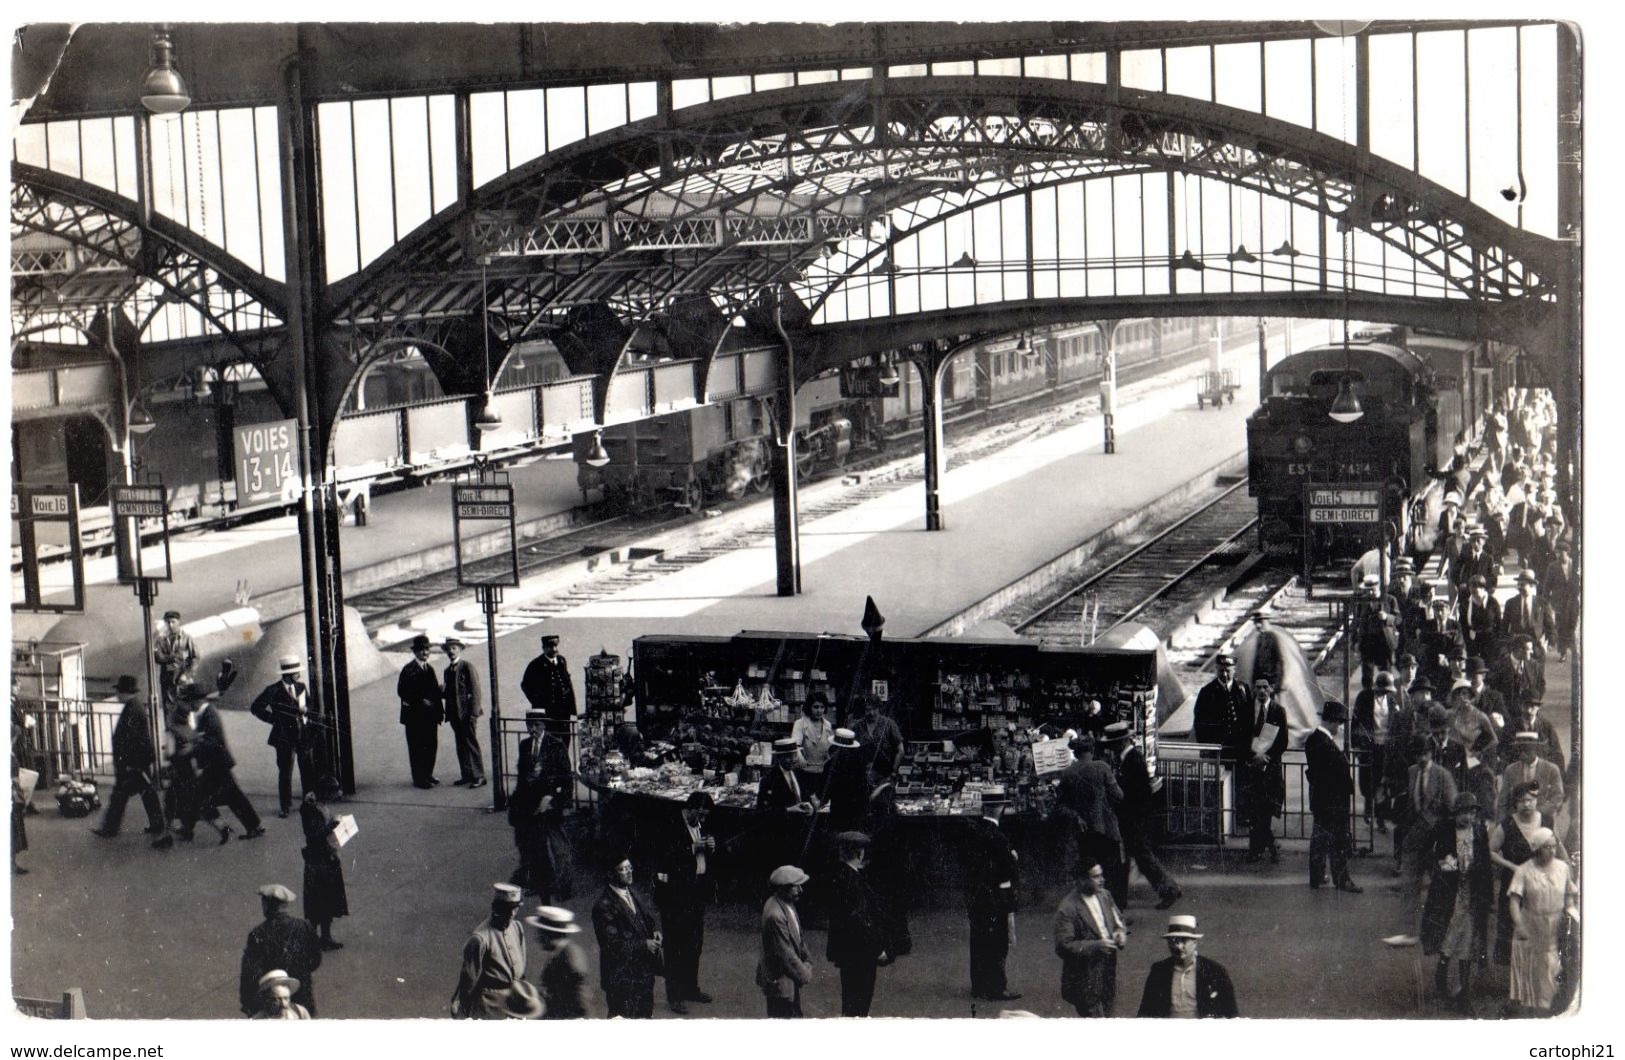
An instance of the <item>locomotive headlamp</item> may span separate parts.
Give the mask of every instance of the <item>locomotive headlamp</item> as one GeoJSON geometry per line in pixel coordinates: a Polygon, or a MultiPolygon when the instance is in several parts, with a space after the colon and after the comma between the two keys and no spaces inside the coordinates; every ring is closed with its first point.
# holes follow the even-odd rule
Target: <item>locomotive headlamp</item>
{"type": "Polygon", "coordinates": [[[1294,451],[1300,456],[1308,454],[1313,448],[1313,441],[1306,435],[1299,435],[1294,439],[1293,446],[1294,451]]]}

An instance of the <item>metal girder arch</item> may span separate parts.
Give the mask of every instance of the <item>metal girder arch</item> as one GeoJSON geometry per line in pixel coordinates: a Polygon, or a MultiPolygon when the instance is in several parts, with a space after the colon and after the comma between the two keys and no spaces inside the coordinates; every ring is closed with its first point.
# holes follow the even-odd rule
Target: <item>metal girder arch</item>
{"type": "Polygon", "coordinates": [[[592,376],[593,411],[594,423],[605,424],[609,388],[637,332],[605,305],[573,306],[566,315],[564,326],[554,333],[554,342],[572,374],[592,376]]]}
{"type": "Polygon", "coordinates": [[[280,322],[286,319],[286,288],[175,221],[154,213],[148,226],[142,224],[137,203],[97,185],[18,162],[12,162],[11,222],[14,227],[62,238],[161,286],[172,298],[187,303],[225,335],[234,333],[220,317],[246,311],[280,322]],[[99,215],[103,223],[94,225],[86,223],[89,215],[99,215]]]}
{"type": "Polygon", "coordinates": [[[882,350],[906,350],[910,345],[975,333],[994,335],[1085,320],[1098,321],[1152,317],[1249,316],[1338,319],[1346,312],[1351,318],[1413,325],[1470,338],[1504,338],[1557,311],[1552,305],[1531,316],[1529,306],[1475,304],[1468,301],[1407,298],[1363,292],[1254,292],[1172,295],[1104,296],[1013,301],[817,325],[797,335],[798,353],[807,360],[807,370],[816,374],[882,350]]]}
{"type": "MultiPolygon", "coordinates": [[[[796,86],[694,106],[588,138],[542,157],[478,191],[466,206],[419,230],[332,292],[341,314],[366,315],[368,297],[398,268],[423,275],[469,255],[446,234],[453,227],[471,232],[481,214],[525,219],[532,226],[591,208],[622,209],[685,180],[763,160],[783,160],[813,182],[820,153],[872,153],[879,165],[882,148],[903,162],[917,155],[976,163],[1112,157],[1127,166],[1175,168],[1231,180],[1337,216],[1376,235],[1402,228],[1415,256],[1442,255],[1459,263],[1445,272],[1469,275],[1463,289],[1479,297],[1551,293],[1553,242],[1513,229],[1492,215],[1410,172],[1339,140],[1279,120],[1188,98],[1044,78],[886,78],[884,146],[872,126],[879,88],[849,82],[796,86]]],[[[621,291],[645,279],[636,275],[617,280],[621,291]]],[[[754,189],[764,195],[779,185],[767,180],[754,189]]]]}
{"type": "Polygon", "coordinates": [[[731,320],[723,315],[709,298],[697,296],[679,301],[665,312],[651,319],[649,325],[661,333],[675,357],[694,361],[694,394],[701,403],[709,399],[709,380],[715,358],[730,330],[731,320]]]}

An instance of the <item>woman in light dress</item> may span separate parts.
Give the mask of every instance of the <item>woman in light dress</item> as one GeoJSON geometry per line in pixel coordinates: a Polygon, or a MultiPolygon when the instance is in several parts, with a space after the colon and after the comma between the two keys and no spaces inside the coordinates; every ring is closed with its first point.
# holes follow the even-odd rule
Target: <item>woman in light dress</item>
{"type": "Polygon", "coordinates": [[[1546,1012],[1556,994],[1561,966],[1559,948],[1565,916],[1578,920],[1576,903],[1577,889],[1568,863],[1557,857],[1557,839],[1550,829],[1541,829],[1531,841],[1535,855],[1515,870],[1508,890],[1509,910],[1514,926],[1511,954],[1510,999],[1514,1004],[1546,1012]]]}

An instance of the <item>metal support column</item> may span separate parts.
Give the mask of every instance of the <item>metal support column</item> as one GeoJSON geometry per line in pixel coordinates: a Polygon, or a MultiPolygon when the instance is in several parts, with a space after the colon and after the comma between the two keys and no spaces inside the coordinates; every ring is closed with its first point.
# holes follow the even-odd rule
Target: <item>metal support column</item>
{"type": "Polygon", "coordinates": [[[1257,324],[1258,363],[1259,377],[1258,398],[1261,403],[1268,394],[1267,383],[1267,376],[1269,365],[1267,342],[1267,331],[1264,318],[1260,317],[1257,324]]]}
{"type": "Polygon", "coordinates": [[[795,392],[797,388],[794,347],[783,326],[780,301],[772,290],[764,293],[771,301],[772,322],[782,341],[784,351],[775,412],[776,419],[771,471],[773,494],[775,554],[777,573],[777,595],[787,597],[801,593],[801,576],[799,550],[799,529],[795,392]]]}
{"type": "Polygon", "coordinates": [[[495,621],[502,599],[502,588],[498,586],[476,586],[476,595],[486,620],[489,685],[491,696],[489,723],[491,745],[489,754],[493,813],[506,810],[507,796],[504,779],[505,773],[505,746],[502,740],[500,694],[495,621]]]}
{"type": "Polygon", "coordinates": [[[933,348],[921,355],[910,359],[921,378],[923,445],[926,521],[926,531],[939,531],[945,529],[940,502],[941,479],[944,462],[944,446],[941,385],[946,356],[933,348]]]}

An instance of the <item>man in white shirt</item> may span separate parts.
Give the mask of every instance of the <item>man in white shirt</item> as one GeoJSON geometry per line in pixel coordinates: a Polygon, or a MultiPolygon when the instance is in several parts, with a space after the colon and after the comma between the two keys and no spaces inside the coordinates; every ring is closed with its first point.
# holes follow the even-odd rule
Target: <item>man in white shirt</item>
{"type": "Polygon", "coordinates": [[[1055,950],[1062,960],[1061,997],[1074,1006],[1080,1017],[1111,1018],[1115,1002],[1117,953],[1126,945],[1127,937],[1121,914],[1105,885],[1105,870],[1097,860],[1084,858],[1075,869],[1076,884],[1057,909],[1054,925],[1055,950]]]}
{"type": "Polygon", "coordinates": [[[801,787],[809,793],[822,790],[825,769],[836,730],[827,718],[828,704],[821,693],[815,693],[805,705],[803,717],[796,719],[790,734],[796,745],[795,767],[801,787]]]}

